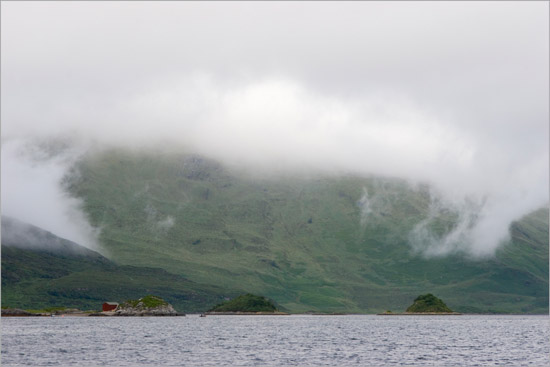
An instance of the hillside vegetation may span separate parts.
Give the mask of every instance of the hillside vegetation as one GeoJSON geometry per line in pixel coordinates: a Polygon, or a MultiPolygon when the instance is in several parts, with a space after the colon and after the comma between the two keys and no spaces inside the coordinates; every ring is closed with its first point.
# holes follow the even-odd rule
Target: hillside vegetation
{"type": "Polygon", "coordinates": [[[418,296],[414,301],[414,303],[406,309],[406,312],[417,313],[452,313],[453,311],[440,299],[429,293],[427,294],[418,296]]]}
{"type": "MultiPolygon", "coordinates": [[[[430,258],[412,250],[409,237],[412,229],[429,215],[430,191],[426,186],[413,187],[400,180],[350,176],[283,176],[262,177],[229,169],[214,161],[195,155],[171,153],[112,150],[90,155],[82,160],[66,178],[65,185],[71,194],[83,200],[83,207],[92,225],[101,228],[100,242],[113,261],[125,265],[160,268],[198,283],[215,285],[228,291],[240,289],[267,296],[292,312],[378,312],[388,309],[405,309],[412,298],[427,291],[440,294],[455,311],[548,313],[548,209],[542,209],[511,225],[512,241],[500,248],[495,257],[475,260],[462,253],[430,258]],[[370,196],[372,211],[365,216],[367,207],[362,202],[365,192],[370,196]]],[[[443,213],[430,224],[434,233],[445,234],[456,226],[457,213],[443,213]]]]}
{"type": "Polygon", "coordinates": [[[244,294],[246,295],[241,295],[231,300],[225,301],[215,306],[208,311],[210,312],[273,312],[277,311],[277,309],[273,302],[264,297],[250,294],[244,294]]]}
{"type": "Polygon", "coordinates": [[[14,307],[28,309],[47,309],[52,307],[77,308],[84,310],[100,310],[104,301],[122,301],[126,299],[138,297],[145,293],[154,293],[166,299],[180,312],[195,312],[202,311],[221,301],[225,296],[236,295],[216,287],[203,285],[192,282],[179,275],[171,274],[160,268],[120,266],[97,253],[38,228],[6,217],[2,217],[2,307],[14,307]]]}

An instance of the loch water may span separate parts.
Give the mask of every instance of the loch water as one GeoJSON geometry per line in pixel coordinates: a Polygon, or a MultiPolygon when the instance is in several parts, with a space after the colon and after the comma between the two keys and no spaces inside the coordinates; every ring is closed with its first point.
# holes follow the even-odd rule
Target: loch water
{"type": "Polygon", "coordinates": [[[1,319],[2,340],[1,353],[3,366],[353,366],[395,366],[400,365],[423,366],[550,366],[549,316],[462,315],[458,316],[386,316],[364,315],[326,316],[301,315],[283,316],[207,316],[189,315],[185,317],[143,317],[139,318],[95,317],[11,317],[1,319]]]}

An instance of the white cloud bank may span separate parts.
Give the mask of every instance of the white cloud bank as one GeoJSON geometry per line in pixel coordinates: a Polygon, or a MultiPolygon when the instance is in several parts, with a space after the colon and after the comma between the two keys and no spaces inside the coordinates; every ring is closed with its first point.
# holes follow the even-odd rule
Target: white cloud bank
{"type": "MultiPolygon", "coordinates": [[[[283,3],[89,2],[2,2],[2,208],[5,215],[29,205],[19,180],[24,180],[17,160],[4,149],[17,139],[68,134],[105,143],[140,146],[172,140],[205,155],[231,162],[282,169],[316,169],[387,175],[431,183],[452,202],[463,202],[465,197],[485,198],[480,222],[473,228],[472,253],[491,253],[506,235],[509,222],[548,202],[548,2],[417,2],[283,3]]],[[[21,219],[34,218],[19,211],[21,219]]]]}
{"type": "Polygon", "coordinates": [[[68,167],[75,162],[82,153],[77,150],[69,149],[49,156],[44,150],[28,141],[13,140],[2,144],[1,166],[2,214],[21,219],[26,222],[48,230],[57,235],[75,242],[79,244],[95,250],[99,249],[97,241],[98,229],[91,227],[81,209],[81,201],[66,194],[62,188],[62,182],[68,167]]]}

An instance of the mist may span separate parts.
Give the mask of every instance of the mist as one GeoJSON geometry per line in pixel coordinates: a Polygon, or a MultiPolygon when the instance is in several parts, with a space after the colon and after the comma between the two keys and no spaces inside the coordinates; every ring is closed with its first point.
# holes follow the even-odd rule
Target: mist
{"type": "Polygon", "coordinates": [[[94,250],[100,250],[97,239],[100,229],[90,226],[82,210],[81,201],[67,194],[63,188],[63,180],[68,170],[79,158],[83,154],[82,150],[67,146],[43,146],[40,141],[18,140],[11,140],[2,144],[2,154],[1,158],[2,170],[1,180],[2,194],[2,215],[7,215],[50,231],[60,237],[67,239],[94,250]]]}
{"type": "MultiPolygon", "coordinates": [[[[428,231],[430,217],[411,233],[411,247],[438,256],[455,251],[457,246],[476,256],[490,255],[507,238],[509,223],[548,203],[548,98],[548,2],[420,2],[190,3],[186,2],[2,3],[2,212],[44,228],[74,241],[89,243],[92,230],[79,212],[79,203],[65,195],[59,183],[72,161],[55,156],[37,165],[14,150],[25,142],[67,136],[77,140],[80,151],[90,144],[143,148],[169,144],[252,170],[300,172],[305,170],[403,178],[412,184],[427,183],[434,187],[432,209],[435,216],[443,205],[460,213],[459,231],[441,239],[428,231]],[[80,218],[74,226],[68,224],[69,218],[80,218]]],[[[174,219],[156,218],[153,207],[149,216],[161,232],[174,219]]],[[[368,203],[368,195],[356,200],[368,203]]],[[[362,216],[360,226],[369,218],[362,216]]]]}

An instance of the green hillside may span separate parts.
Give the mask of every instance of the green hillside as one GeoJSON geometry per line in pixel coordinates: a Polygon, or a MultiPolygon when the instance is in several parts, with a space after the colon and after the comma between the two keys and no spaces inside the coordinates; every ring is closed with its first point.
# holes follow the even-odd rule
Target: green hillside
{"type": "MultiPolygon", "coordinates": [[[[426,187],[412,188],[401,180],[345,176],[261,177],[229,169],[216,162],[194,155],[171,153],[112,150],[87,156],[66,178],[66,189],[82,200],[91,224],[102,228],[100,241],[113,261],[126,265],[161,268],[196,282],[215,285],[227,290],[244,289],[248,292],[265,295],[292,312],[380,312],[387,309],[404,310],[419,293],[437,293],[454,310],[461,312],[509,312],[548,313],[548,209],[541,209],[511,226],[512,242],[500,249],[495,259],[471,260],[463,254],[427,259],[413,252],[409,243],[409,233],[428,213],[430,197],[426,187]],[[376,213],[363,221],[359,202],[365,190],[376,200],[376,213]]],[[[454,228],[456,213],[443,213],[431,225],[434,232],[442,234],[454,228]]]]}
{"type": "Polygon", "coordinates": [[[171,303],[180,312],[203,311],[234,293],[224,293],[219,288],[197,284],[177,275],[171,274],[162,269],[130,266],[119,266],[99,254],[33,226],[30,226],[10,218],[2,217],[2,307],[13,307],[29,309],[40,309],[52,307],[64,307],[95,310],[100,310],[104,301],[122,301],[149,293],[157,294],[171,303]]]}

